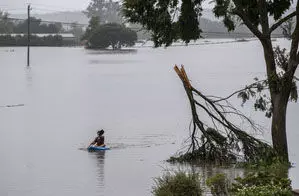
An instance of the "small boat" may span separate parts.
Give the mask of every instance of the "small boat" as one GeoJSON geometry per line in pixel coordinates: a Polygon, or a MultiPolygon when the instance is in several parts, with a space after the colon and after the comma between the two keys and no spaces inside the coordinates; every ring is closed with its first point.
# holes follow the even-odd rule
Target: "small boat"
{"type": "Polygon", "coordinates": [[[110,148],[106,146],[90,146],[86,149],[89,151],[101,151],[110,150],[110,148]]]}

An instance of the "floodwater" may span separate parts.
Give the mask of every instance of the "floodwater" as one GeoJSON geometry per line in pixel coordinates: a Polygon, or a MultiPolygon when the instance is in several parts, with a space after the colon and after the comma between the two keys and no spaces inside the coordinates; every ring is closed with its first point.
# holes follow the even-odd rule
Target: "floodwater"
{"type": "MultiPolygon", "coordinates": [[[[183,142],[188,136],[188,129],[191,117],[187,98],[181,83],[173,69],[174,64],[184,64],[193,85],[206,94],[225,96],[253,81],[256,76],[262,78],[265,74],[262,50],[260,45],[257,41],[232,43],[212,44],[184,47],[173,47],[166,49],[138,48],[134,51],[112,54],[86,50],[82,48],[31,48],[31,67],[26,69],[26,48],[0,48],[0,156],[0,195],[7,196],[46,196],[61,195],[79,196],[84,195],[97,196],[101,195],[110,196],[128,195],[135,196],[151,195],[154,178],[162,175],[164,170],[173,167],[164,161],[183,147],[183,142]],[[105,129],[106,143],[112,149],[103,153],[90,153],[80,149],[86,147],[96,135],[96,129],[105,129]],[[8,105],[16,105],[16,107],[4,107],[8,105]]],[[[298,124],[299,105],[291,103],[288,109],[288,133],[290,157],[295,167],[291,169],[290,174],[294,188],[299,188],[299,169],[295,166],[299,161],[298,146],[298,124]]],[[[269,121],[260,113],[255,112],[251,107],[246,107],[245,113],[260,121],[267,130],[264,137],[269,138],[269,121]]],[[[278,40],[277,44],[290,45],[286,40],[278,40]]],[[[232,99],[236,105],[240,105],[240,100],[232,99]]],[[[236,170],[230,170],[231,175],[235,175],[236,170]]]]}

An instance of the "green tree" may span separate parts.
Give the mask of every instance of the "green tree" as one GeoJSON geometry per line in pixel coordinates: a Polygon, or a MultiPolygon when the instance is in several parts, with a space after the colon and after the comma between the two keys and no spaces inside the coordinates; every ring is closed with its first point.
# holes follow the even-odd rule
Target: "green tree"
{"type": "MultiPolygon", "coordinates": [[[[237,23],[240,19],[242,23],[247,26],[252,33],[258,38],[262,45],[264,53],[265,64],[270,95],[271,107],[272,126],[271,130],[273,147],[278,154],[288,160],[288,151],[286,131],[286,115],[288,103],[291,98],[297,98],[297,91],[294,81],[294,75],[299,63],[299,55],[298,51],[299,39],[299,1],[296,2],[296,9],[294,12],[284,15],[291,7],[292,0],[215,0],[213,11],[216,17],[222,18],[224,24],[230,31],[234,30],[237,23]],[[282,66],[275,59],[275,51],[272,44],[271,34],[286,21],[296,16],[296,23],[292,35],[290,53],[282,66]],[[274,17],[274,24],[270,25],[269,18],[274,17]]],[[[156,46],[160,46],[164,44],[167,46],[178,39],[182,39],[187,43],[191,40],[197,40],[200,34],[200,29],[198,24],[195,20],[197,14],[197,21],[201,13],[201,4],[204,0],[184,0],[180,1],[176,0],[154,0],[150,1],[136,0],[124,0],[123,7],[124,15],[129,18],[129,22],[139,23],[152,32],[154,41],[156,46]]]]}
{"type": "Polygon", "coordinates": [[[100,26],[99,17],[95,16],[91,17],[91,18],[89,22],[89,24],[83,36],[82,35],[82,40],[88,40],[91,36],[99,27],[100,26]]]}
{"type": "Polygon", "coordinates": [[[122,22],[122,18],[120,10],[121,10],[121,6],[120,6],[119,2],[115,2],[111,0],[92,0],[84,13],[90,18],[97,16],[100,20],[101,24],[106,23],[120,23],[122,22]]]}
{"type": "Polygon", "coordinates": [[[110,23],[102,25],[89,37],[88,43],[90,48],[106,48],[110,46],[114,49],[119,49],[123,46],[133,46],[137,40],[137,36],[136,32],[135,32],[130,29],[125,27],[125,26],[114,23],[110,23]]]}

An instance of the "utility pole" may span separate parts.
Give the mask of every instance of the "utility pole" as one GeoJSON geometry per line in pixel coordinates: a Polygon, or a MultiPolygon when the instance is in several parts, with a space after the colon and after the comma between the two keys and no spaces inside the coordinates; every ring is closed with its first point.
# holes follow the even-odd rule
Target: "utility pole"
{"type": "Polygon", "coordinates": [[[28,17],[27,22],[28,20],[28,29],[27,36],[28,40],[27,45],[27,65],[29,68],[30,64],[30,14],[31,8],[29,3],[27,10],[28,17]]]}

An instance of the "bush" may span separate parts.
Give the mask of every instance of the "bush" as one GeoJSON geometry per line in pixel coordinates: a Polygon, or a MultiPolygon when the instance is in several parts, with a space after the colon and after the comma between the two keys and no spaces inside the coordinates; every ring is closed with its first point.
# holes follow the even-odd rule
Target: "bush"
{"type": "Polygon", "coordinates": [[[282,177],[278,175],[274,172],[268,171],[259,171],[257,172],[252,172],[248,174],[243,178],[237,178],[235,183],[232,186],[232,192],[237,196],[291,196],[292,194],[291,181],[287,178],[282,177]]]}
{"type": "Polygon", "coordinates": [[[215,196],[224,196],[228,195],[228,191],[229,183],[227,179],[225,174],[218,174],[212,177],[207,179],[206,183],[207,185],[211,190],[212,195],[215,196]]]}
{"type": "Polygon", "coordinates": [[[202,194],[202,190],[200,186],[200,179],[198,174],[193,174],[195,173],[188,174],[184,172],[180,171],[175,173],[173,174],[169,172],[168,172],[162,177],[156,179],[155,182],[156,184],[153,190],[153,194],[156,196],[201,196],[202,194]]]}
{"type": "Polygon", "coordinates": [[[247,164],[247,169],[251,168],[245,172],[244,177],[240,177],[236,178],[234,183],[231,184],[226,178],[225,174],[218,174],[213,177],[209,178],[206,182],[208,187],[210,187],[212,195],[217,196],[227,196],[231,195],[236,196],[292,196],[292,192],[291,182],[288,176],[289,163],[284,162],[279,159],[271,159],[274,161],[271,163],[262,161],[258,164],[259,163],[251,164],[247,164]]]}
{"type": "Polygon", "coordinates": [[[292,196],[292,194],[291,190],[284,188],[279,187],[281,186],[273,185],[267,185],[263,186],[258,186],[244,187],[236,192],[235,196],[292,196]]]}

